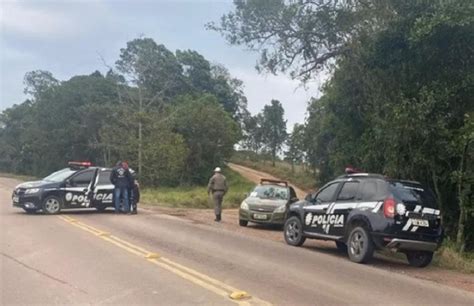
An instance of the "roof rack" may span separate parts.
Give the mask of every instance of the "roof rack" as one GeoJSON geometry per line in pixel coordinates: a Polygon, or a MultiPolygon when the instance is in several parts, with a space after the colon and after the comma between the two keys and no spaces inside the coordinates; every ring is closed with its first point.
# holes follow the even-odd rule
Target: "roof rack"
{"type": "Polygon", "coordinates": [[[285,186],[286,187],[288,186],[288,182],[280,180],[270,179],[265,178],[261,178],[260,183],[261,184],[269,183],[272,184],[276,184],[280,185],[281,184],[285,186]]]}

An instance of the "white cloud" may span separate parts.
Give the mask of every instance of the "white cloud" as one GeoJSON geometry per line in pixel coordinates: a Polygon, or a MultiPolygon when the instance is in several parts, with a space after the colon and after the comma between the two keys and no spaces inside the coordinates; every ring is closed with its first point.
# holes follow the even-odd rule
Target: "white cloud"
{"type": "Polygon", "coordinates": [[[287,129],[291,132],[294,123],[303,123],[305,118],[307,103],[311,97],[318,97],[320,94],[319,89],[321,82],[310,82],[306,86],[302,86],[300,82],[292,79],[285,75],[266,75],[258,74],[255,70],[251,69],[246,70],[239,68],[231,68],[229,70],[232,76],[242,80],[244,83],[244,92],[248,100],[248,109],[253,114],[260,112],[266,104],[269,104],[272,99],[279,100],[283,105],[285,112],[285,116],[287,120],[287,129]]]}
{"type": "Polygon", "coordinates": [[[54,39],[74,36],[86,33],[96,26],[96,22],[106,17],[106,7],[102,2],[94,1],[86,1],[82,3],[76,2],[72,2],[67,5],[60,5],[56,2],[44,2],[44,6],[39,4],[43,2],[29,2],[3,1],[1,4],[2,15],[1,16],[2,33],[9,35],[19,35],[41,39],[54,39]]]}

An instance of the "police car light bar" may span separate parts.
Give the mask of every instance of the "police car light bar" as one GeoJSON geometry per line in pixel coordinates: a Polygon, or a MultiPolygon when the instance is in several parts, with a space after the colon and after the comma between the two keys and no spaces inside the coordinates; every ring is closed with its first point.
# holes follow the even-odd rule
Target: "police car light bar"
{"type": "Polygon", "coordinates": [[[349,166],[345,168],[345,173],[348,174],[352,174],[364,172],[359,169],[351,167],[353,166],[349,166]]]}
{"type": "Polygon", "coordinates": [[[288,184],[286,181],[271,179],[261,178],[260,183],[263,184],[267,183],[274,184],[283,184],[285,187],[289,185],[288,184]]]}
{"type": "Polygon", "coordinates": [[[93,164],[89,161],[72,161],[68,162],[69,167],[70,166],[83,167],[89,167],[93,164]]]}

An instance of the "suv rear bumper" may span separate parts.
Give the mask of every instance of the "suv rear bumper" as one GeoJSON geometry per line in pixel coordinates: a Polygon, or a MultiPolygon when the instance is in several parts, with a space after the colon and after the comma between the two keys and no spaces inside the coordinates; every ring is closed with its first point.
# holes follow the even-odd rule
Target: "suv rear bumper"
{"type": "Polygon", "coordinates": [[[426,251],[433,252],[438,248],[438,244],[434,242],[411,240],[404,239],[394,238],[386,245],[386,248],[399,250],[422,251],[426,251]]]}

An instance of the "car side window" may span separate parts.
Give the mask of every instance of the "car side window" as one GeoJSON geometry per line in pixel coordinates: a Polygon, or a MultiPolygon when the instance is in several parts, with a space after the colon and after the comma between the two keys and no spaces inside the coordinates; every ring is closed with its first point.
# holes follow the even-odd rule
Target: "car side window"
{"type": "Polygon", "coordinates": [[[104,171],[100,171],[99,174],[98,185],[108,185],[112,184],[110,180],[110,176],[111,172],[110,170],[106,170],[104,171]]]}
{"type": "Polygon", "coordinates": [[[339,185],[339,183],[334,183],[330,185],[321,190],[317,195],[315,199],[316,204],[324,203],[333,200],[334,196],[335,193],[339,185]]]}
{"type": "Polygon", "coordinates": [[[350,201],[355,199],[358,191],[359,183],[358,181],[348,181],[347,183],[346,181],[340,191],[336,201],[350,201]]]}
{"type": "Polygon", "coordinates": [[[359,192],[359,194],[357,198],[362,201],[378,201],[384,198],[384,197],[386,193],[387,187],[385,182],[381,180],[371,179],[370,179],[363,182],[359,192]]]}
{"type": "Polygon", "coordinates": [[[94,172],[93,170],[89,170],[82,172],[74,176],[71,180],[72,185],[78,187],[87,187],[92,179],[94,172]]]}

